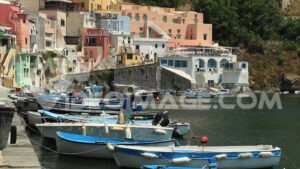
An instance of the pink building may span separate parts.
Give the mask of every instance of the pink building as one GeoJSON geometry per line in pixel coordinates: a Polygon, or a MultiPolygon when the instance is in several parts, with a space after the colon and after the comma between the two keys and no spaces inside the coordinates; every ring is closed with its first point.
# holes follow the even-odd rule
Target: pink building
{"type": "Polygon", "coordinates": [[[131,26],[130,31],[132,35],[136,38],[161,38],[161,34],[157,33],[159,31],[155,27],[147,28],[147,22],[151,22],[158,26],[165,33],[170,37],[168,44],[167,51],[171,52],[175,49],[180,47],[183,45],[194,45],[209,46],[213,44],[212,37],[212,24],[203,24],[203,14],[191,11],[185,12],[181,11],[177,11],[173,8],[165,8],[149,6],[131,5],[122,5],[122,15],[131,17],[131,26]]]}
{"type": "Polygon", "coordinates": [[[83,54],[81,58],[81,63],[83,72],[84,71],[88,71],[92,69],[93,68],[105,58],[109,50],[110,46],[110,37],[109,32],[110,31],[99,28],[84,28],[83,33],[82,42],[82,46],[83,54]]]}
{"type": "Polygon", "coordinates": [[[16,39],[17,47],[27,50],[28,49],[30,49],[30,41],[29,28],[29,24],[28,15],[21,12],[21,11],[20,7],[10,4],[9,2],[1,1],[0,4],[0,9],[1,13],[0,18],[0,25],[2,26],[6,26],[11,28],[10,32],[16,35],[16,39]]]}

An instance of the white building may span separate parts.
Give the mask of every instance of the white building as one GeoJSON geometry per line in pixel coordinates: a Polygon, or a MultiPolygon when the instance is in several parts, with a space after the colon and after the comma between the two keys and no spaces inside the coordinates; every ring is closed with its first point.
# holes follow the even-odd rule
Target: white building
{"type": "Polygon", "coordinates": [[[147,23],[146,37],[144,38],[134,38],[133,44],[135,48],[135,50],[139,52],[142,58],[142,61],[147,63],[148,62],[155,62],[158,58],[159,57],[164,56],[166,52],[168,41],[170,39],[169,35],[168,35],[156,25],[153,22],[149,21],[147,23]],[[149,37],[149,35],[152,35],[152,31],[159,36],[155,37],[149,37]],[[151,30],[151,34],[149,33],[151,30]]]}
{"type": "Polygon", "coordinates": [[[223,84],[227,84],[226,87],[241,86],[248,86],[248,69],[247,62],[237,62],[237,56],[232,54],[232,48],[224,47],[216,47],[213,46],[209,47],[204,47],[182,48],[173,53],[160,58],[160,66],[166,69],[182,76],[191,81],[192,88],[198,88],[210,86],[217,86],[223,84]]]}

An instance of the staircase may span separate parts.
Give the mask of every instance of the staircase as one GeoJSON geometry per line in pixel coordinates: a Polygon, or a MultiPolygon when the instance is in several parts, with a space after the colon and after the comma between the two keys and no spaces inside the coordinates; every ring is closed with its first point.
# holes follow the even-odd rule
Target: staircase
{"type": "Polygon", "coordinates": [[[162,36],[162,38],[166,39],[170,39],[169,35],[168,35],[159,27],[151,21],[148,21],[147,23],[147,27],[150,28],[156,32],[160,35],[162,36]]]}

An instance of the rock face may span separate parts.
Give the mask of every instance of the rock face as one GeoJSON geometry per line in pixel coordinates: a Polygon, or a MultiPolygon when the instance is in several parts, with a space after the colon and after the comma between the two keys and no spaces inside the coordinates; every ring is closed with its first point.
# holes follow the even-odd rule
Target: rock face
{"type": "Polygon", "coordinates": [[[292,74],[285,74],[284,77],[283,81],[280,88],[281,88],[282,91],[286,91],[293,92],[297,90],[300,90],[300,75],[292,74]]]}

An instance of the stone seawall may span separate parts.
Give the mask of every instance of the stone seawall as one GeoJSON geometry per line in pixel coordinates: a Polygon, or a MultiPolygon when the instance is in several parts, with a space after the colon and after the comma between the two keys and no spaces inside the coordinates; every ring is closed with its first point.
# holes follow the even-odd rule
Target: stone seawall
{"type": "Polygon", "coordinates": [[[184,89],[191,88],[191,82],[188,80],[172,72],[161,67],[157,64],[149,64],[145,65],[141,65],[121,68],[116,69],[104,70],[100,70],[91,72],[65,75],[65,79],[74,82],[74,81],[79,83],[88,85],[89,84],[94,84],[98,85],[100,84],[110,86],[113,81],[116,83],[121,84],[135,85],[140,87],[140,89],[147,89],[145,90],[154,89],[165,89],[163,90],[184,89]]]}

